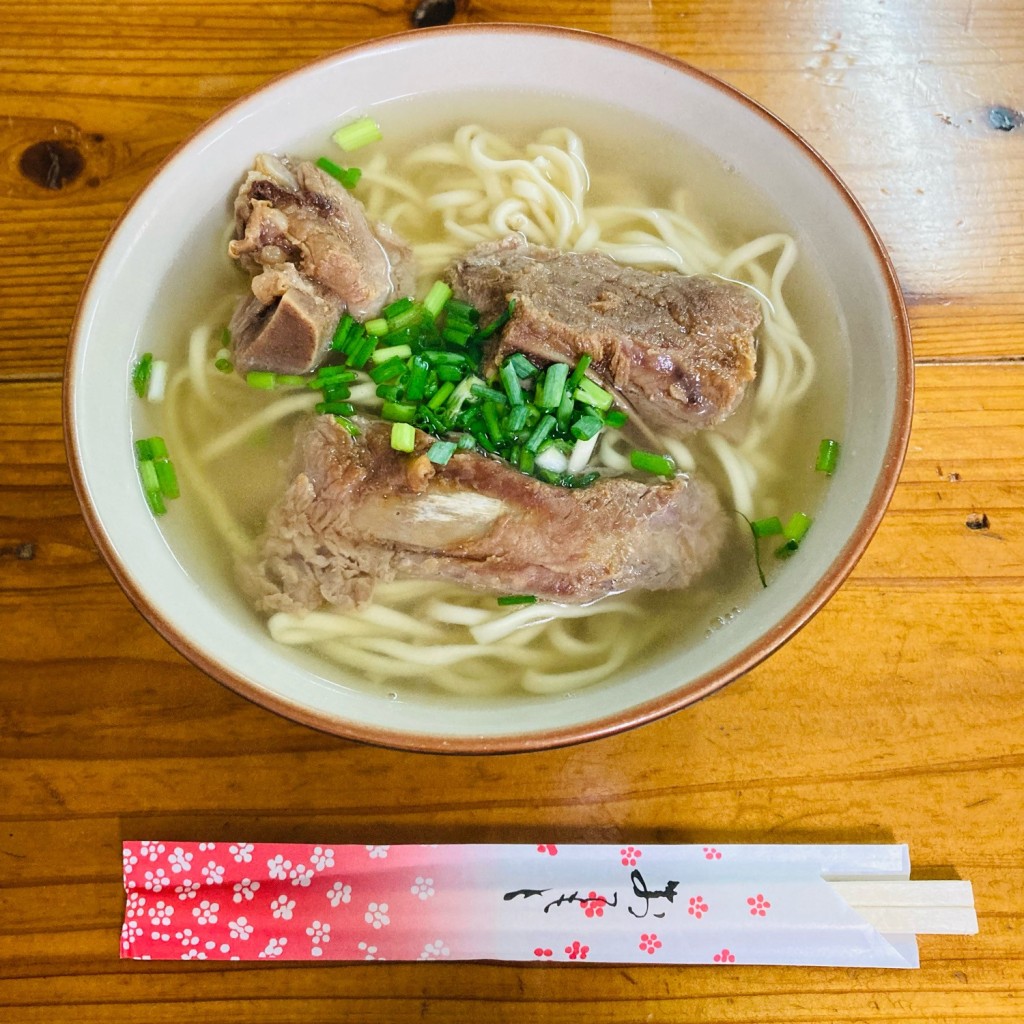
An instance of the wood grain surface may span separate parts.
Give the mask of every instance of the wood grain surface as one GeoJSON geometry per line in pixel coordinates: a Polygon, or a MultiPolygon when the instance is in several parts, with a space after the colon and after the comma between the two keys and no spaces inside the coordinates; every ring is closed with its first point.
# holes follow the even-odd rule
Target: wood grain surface
{"type": "Polygon", "coordinates": [[[125,599],[92,544],[71,489],[62,443],[60,380],[69,327],[87,271],[116,217],[174,146],[227,103],[281,73],[343,46],[408,28],[411,4],[326,2],[4,0],[0,58],[0,897],[0,1020],[7,1022],[390,1022],[567,1021],[882,1022],[1024,1020],[1024,113],[1024,20],[1018,0],[788,0],[457,2],[456,21],[541,21],[599,31],[681,57],[745,90],[805,135],[850,184],[890,249],[906,294],[914,331],[919,384],[909,455],[889,513],[854,574],[824,610],[782,651],[719,694],[682,713],[618,737],[553,752],[496,757],[447,757],[392,752],[328,737],[265,712],[209,680],[166,645],[125,599]],[[919,971],[434,964],[425,965],[151,964],[118,961],[121,841],[128,837],[352,842],[489,841],[908,842],[917,877],[971,879],[981,928],[975,937],[923,937],[919,971]],[[968,517],[985,513],[988,529],[968,529],[968,517]]]}

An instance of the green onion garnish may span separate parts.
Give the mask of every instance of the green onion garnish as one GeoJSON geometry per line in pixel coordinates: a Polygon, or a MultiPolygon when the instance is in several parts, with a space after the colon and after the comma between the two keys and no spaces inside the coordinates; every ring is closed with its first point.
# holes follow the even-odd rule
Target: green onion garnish
{"type": "Polygon", "coordinates": [[[385,401],[382,406],[381,411],[382,418],[389,421],[410,424],[415,420],[417,412],[417,406],[393,401],[385,401]]]}
{"type": "Polygon", "coordinates": [[[413,451],[415,447],[416,433],[415,429],[410,422],[395,422],[392,427],[391,436],[391,447],[395,450],[409,453],[413,451]]]}
{"type": "Polygon", "coordinates": [[[447,464],[457,448],[456,443],[448,441],[437,441],[427,450],[427,457],[429,461],[435,464],[443,466],[447,464]]]}
{"type": "Polygon", "coordinates": [[[784,526],[782,533],[786,541],[774,552],[777,558],[787,558],[798,549],[812,522],[811,518],[806,514],[801,512],[795,512],[784,526]]]}
{"type": "Polygon", "coordinates": [[[568,380],[566,386],[572,392],[581,382],[584,379],[586,371],[592,361],[592,356],[584,352],[579,359],[576,366],[568,380]]]}
{"type": "Polygon", "coordinates": [[[524,354],[517,352],[508,357],[507,363],[512,364],[518,377],[522,380],[527,380],[536,377],[539,372],[539,368],[532,363],[524,354]]]}
{"type": "Polygon", "coordinates": [[[431,410],[437,410],[442,407],[455,388],[455,384],[450,380],[442,383],[438,389],[428,402],[427,407],[431,410]]]}
{"type": "Polygon", "coordinates": [[[307,378],[300,375],[286,374],[278,374],[276,378],[276,386],[283,387],[305,387],[307,384],[307,378]]]}
{"type": "Polygon", "coordinates": [[[316,404],[314,408],[316,413],[319,415],[327,414],[337,416],[349,416],[355,413],[354,406],[349,403],[341,401],[335,402],[321,402],[316,404]]]}
{"type": "Polygon", "coordinates": [[[379,125],[370,116],[364,116],[338,129],[333,133],[332,138],[336,145],[347,152],[353,151],[381,139],[382,135],[379,125]]]}
{"type": "Polygon", "coordinates": [[[585,414],[578,419],[572,424],[571,431],[572,435],[580,440],[588,440],[598,433],[602,429],[603,424],[600,418],[591,414],[585,414]]]}
{"type": "Polygon", "coordinates": [[[522,389],[514,366],[509,360],[505,360],[499,372],[499,377],[509,401],[512,406],[522,406],[524,402],[522,389]]]}
{"type": "Polygon", "coordinates": [[[154,515],[163,516],[167,510],[164,499],[174,499],[180,497],[180,492],[176,472],[168,457],[167,445],[161,436],[154,437],[137,439],[134,445],[140,479],[147,502],[154,515]]]}
{"type": "MultiPolygon", "coordinates": [[[[396,379],[407,369],[405,359],[399,357],[395,357],[382,362],[369,372],[369,376],[375,383],[379,384],[396,379]]],[[[379,350],[373,353],[371,360],[378,355],[379,350]]]]}
{"type": "Polygon", "coordinates": [[[136,363],[132,370],[131,379],[132,386],[138,396],[141,398],[145,397],[153,364],[153,357],[151,353],[147,352],[142,355],[136,363]]]}
{"type": "Polygon", "coordinates": [[[504,327],[514,313],[516,299],[512,298],[509,302],[506,308],[489,324],[480,330],[477,336],[477,340],[485,340],[489,338],[504,327]]]}
{"type": "Polygon", "coordinates": [[[814,470],[830,475],[834,473],[838,459],[840,447],[839,442],[826,438],[821,440],[814,470]]]}
{"type": "Polygon", "coordinates": [[[367,333],[375,337],[380,337],[388,332],[388,324],[386,318],[380,317],[364,322],[363,327],[367,333]]]}
{"type": "Polygon", "coordinates": [[[605,424],[614,429],[621,429],[629,420],[628,414],[623,411],[611,409],[605,415],[605,424]]]}
{"type": "Polygon", "coordinates": [[[452,296],[452,289],[444,281],[438,280],[432,285],[422,303],[425,310],[435,319],[439,316],[446,303],[452,296]]]}
{"type": "Polygon", "coordinates": [[[753,521],[748,521],[754,536],[758,538],[782,534],[784,530],[781,520],[776,516],[772,516],[753,521]]]}
{"type": "Polygon", "coordinates": [[[336,179],[347,189],[353,189],[360,179],[362,172],[358,167],[346,168],[341,167],[324,156],[316,160],[316,166],[336,179]]]}
{"type": "Polygon", "coordinates": [[[556,425],[556,418],[547,413],[539,422],[531,434],[525,445],[525,449],[535,455],[538,452],[541,445],[546,439],[556,425]]]}
{"type": "Polygon", "coordinates": [[[502,606],[523,605],[532,604],[537,602],[537,597],[533,595],[506,595],[497,598],[497,605],[502,606]]]}
{"type": "Polygon", "coordinates": [[[246,376],[246,382],[250,387],[261,390],[272,390],[276,384],[276,374],[268,371],[250,371],[246,376]]]}
{"type": "Polygon", "coordinates": [[[161,494],[166,498],[175,499],[180,496],[180,492],[177,477],[173,464],[167,458],[155,460],[154,464],[161,494]]]}
{"type": "Polygon", "coordinates": [[[630,457],[631,466],[637,470],[667,477],[672,477],[675,473],[675,464],[671,458],[653,453],[637,450],[632,450],[630,457]]]}
{"type": "Polygon", "coordinates": [[[587,378],[583,378],[574,392],[575,399],[603,411],[610,409],[614,400],[613,395],[587,378]]]}
{"type": "Polygon", "coordinates": [[[233,370],[233,365],[229,358],[221,356],[216,359],[214,365],[217,370],[222,373],[227,374],[231,373],[233,370]]]}
{"type": "Polygon", "coordinates": [[[564,363],[552,363],[548,367],[538,388],[534,401],[538,407],[546,409],[555,409],[561,405],[569,373],[569,366],[564,363]]]}

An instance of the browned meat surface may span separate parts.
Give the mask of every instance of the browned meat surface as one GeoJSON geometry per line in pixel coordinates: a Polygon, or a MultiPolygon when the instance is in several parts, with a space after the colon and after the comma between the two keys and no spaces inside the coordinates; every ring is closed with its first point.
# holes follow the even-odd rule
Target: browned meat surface
{"type": "Polygon", "coordinates": [[[361,437],[353,438],[329,416],[317,418],[298,440],[299,470],[270,519],[257,561],[243,570],[243,582],[262,611],[314,609],[326,602],[346,608],[369,600],[375,581],[401,577],[446,579],[495,594],[527,593],[558,602],[582,603],[628,588],[665,589],[682,587],[715,562],[725,538],[725,517],[711,487],[696,478],[677,477],[671,481],[644,482],[624,477],[604,477],[585,489],[573,490],[545,484],[494,459],[470,452],[455,454],[445,467],[432,465],[424,454],[433,439],[420,433],[415,451],[407,455],[391,450],[389,424],[363,421],[361,437]]]}
{"type": "Polygon", "coordinates": [[[735,411],[755,373],[756,345],[754,333],[762,320],[758,304],[744,288],[717,279],[669,272],[651,272],[620,265],[604,254],[568,252],[532,245],[514,236],[499,242],[481,244],[449,268],[446,276],[457,297],[477,307],[485,320],[495,317],[513,297],[516,301],[515,313],[488,356],[493,366],[515,350],[544,361],[574,362],[585,352],[593,358],[589,374],[614,388],[649,427],[677,435],[719,423],[735,411]]]}
{"type": "Polygon", "coordinates": [[[257,369],[299,374],[318,365],[326,354],[337,322],[346,310],[359,321],[374,317],[391,299],[414,292],[415,272],[411,249],[387,226],[369,221],[361,204],[335,179],[307,161],[293,167],[289,161],[262,154],[245,179],[235,200],[236,236],[229,244],[229,253],[252,275],[252,295],[240,304],[231,325],[236,367],[242,372],[257,369]]]}

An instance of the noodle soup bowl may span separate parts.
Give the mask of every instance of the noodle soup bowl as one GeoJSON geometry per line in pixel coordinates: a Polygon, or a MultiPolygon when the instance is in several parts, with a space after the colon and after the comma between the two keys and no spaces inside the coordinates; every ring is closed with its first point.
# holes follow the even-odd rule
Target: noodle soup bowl
{"type": "MultiPolygon", "coordinates": [[[[884,249],[857,202],[816,152],[757,103],[702,72],[662,55],[600,36],[533,26],[496,25],[427,30],[360,45],[286,75],[230,107],[177,149],[125,211],[92,270],[74,325],[66,371],[65,414],[70,465],[88,525],[114,575],[144,616],[182,653],[215,679],[276,713],[341,736],[411,750],[466,752],[524,751],[595,739],[679,711],[745,673],[791,637],[840,586],[871,539],[894,488],[909,434],[912,398],[911,345],[899,288],[884,249]],[[560,122],[578,117],[586,132],[608,123],[625,147],[641,148],[661,183],[679,176],[720,182],[697,202],[706,209],[747,210],[751,224],[728,244],[780,230],[793,237],[799,265],[785,285],[817,368],[808,385],[824,431],[841,440],[841,461],[829,480],[812,470],[818,437],[803,438],[794,500],[808,500],[815,522],[792,558],[772,566],[768,589],[758,586],[750,549],[744,549],[749,583],[719,592],[707,584],[645,657],[631,660],[594,685],[554,687],[554,692],[458,692],[420,682],[415,671],[397,683],[367,681],[358,670],[327,665],[317,651],[276,642],[244,598],[187,482],[165,517],[151,516],[139,483],[132,438],[162,432],[159,407],[139,400],[129,385],[130,369],[144,352],[183,362],[190,326],[212,315],[214,264],[222,263],[233,194],[256,153],[307,151],[347,120],[370,113],[390,132],[442,110],[499,122],[512,110],[545,108],[560,122]]],[[[743,509],[744,470],[721,455],[717,466],[730,491],[722,503],[743,509]]],[[[769,302],[788,249],[774,244],[772,262],[751,251],[746,262],[764,266],[762,289],[769,302]]],[[[762,369],[762,381],[782,379],[802,357],[794,346],[777,366],[762,369]]],[[[625,638],[636,618],[606,627],[625,638]]],[[[614,163],[614,145],[603,139],[604,161],[614,163]]],[[[775,324],[785,333],[779,295],[775,324]]]]}

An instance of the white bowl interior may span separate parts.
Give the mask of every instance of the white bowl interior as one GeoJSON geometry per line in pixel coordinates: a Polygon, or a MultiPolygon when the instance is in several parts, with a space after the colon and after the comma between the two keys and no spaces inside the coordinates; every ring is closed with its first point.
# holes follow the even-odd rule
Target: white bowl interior
{"type": "MultiPolygon", "coordinates": [[[[756,107],[694,72],[598,37],[496,27],[473,32],[441,31],[402,36],[338,55],[279,81],[222,114],[174,155],[130,208],[107,245],[83,298],[69,359],[69,429],[83,496],[93,527],[116,572],[151,620],[202,664],[263,703],[330,728],[359,735],[386,734],[399,745],[439,747],[587,729],[589,723],[637,714],[634,709],[716,673],[722,664],[751,662],[765,633],[780,640],[831,587],[826,581],[865,528],[865,517],[904,416],[897,382],[908,373],[892,283],[870,230],[846,194],[809,150],[756,107]],[[737,620],[679,658],[671,658],[570,699],[520,698],[515,703],[462,700],[393,700],[326,678],[316,660],[278,646],[256,627],[253,616],[227,584],[199,578],[165,541],[139,490],[128,427],[138,404],[126,383],[127,369],[148,344],[141,334],[171,267],[192,246],[221,238],[229,192],[256,151],[287,151],[312,133],[410,94],[435,94],[440,105],[454,92],[518,88],[522,82],[538,82],[562,95],[623,107],[696,140],[760,189],[790,218],[802,244],[814,252],[831,286],[849,339],[850,388],[841,472],[835,476],[795,569],[782,572],[769,591],[755,596],[737,620]]],[[[187,275],[176,294],[188,302],[187,275]]]]}

